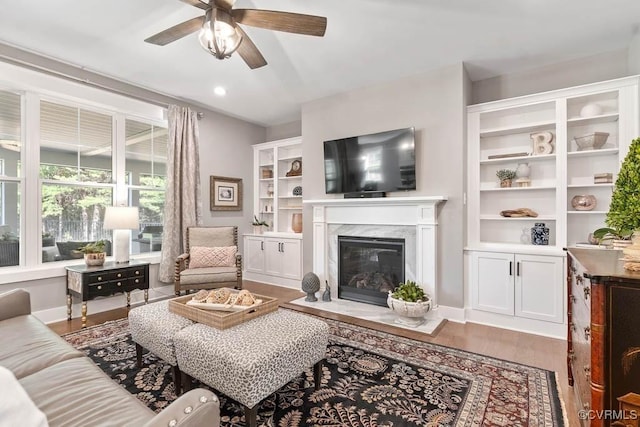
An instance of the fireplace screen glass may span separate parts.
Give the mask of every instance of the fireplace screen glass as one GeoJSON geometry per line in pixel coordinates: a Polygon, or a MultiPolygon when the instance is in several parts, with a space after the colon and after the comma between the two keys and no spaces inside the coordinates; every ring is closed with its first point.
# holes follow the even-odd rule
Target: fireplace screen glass
{"type": "Polygon", "coordinates": [[[339,276],[338,297],[377,305],[386,306],[387,294],[404,281],[404,239],[373,238],[363,237],[338,236],[339,258],[338,268],[339,276]]]}

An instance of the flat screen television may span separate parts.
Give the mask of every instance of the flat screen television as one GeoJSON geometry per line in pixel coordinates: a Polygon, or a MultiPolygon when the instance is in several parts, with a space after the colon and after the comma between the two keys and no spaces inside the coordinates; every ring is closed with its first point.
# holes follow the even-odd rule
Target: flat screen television
{"type": "Polygon", "coordinates": [[[414,127],[382,132],[339,139],[324,141],[324,154],[325,188],[327,194],[346,193],[351,194],[373,192],[382,193],[398,191],[416,190],[415,133],[414,127]]]}

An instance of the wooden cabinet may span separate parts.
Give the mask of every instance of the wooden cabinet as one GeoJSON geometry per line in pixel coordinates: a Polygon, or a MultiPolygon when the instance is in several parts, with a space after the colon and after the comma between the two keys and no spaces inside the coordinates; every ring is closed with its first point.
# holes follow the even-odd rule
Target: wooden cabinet
{"type": "Polygon", "coordinates": [[[244,235],[245,267],[244,277],[248,279],[290,287],[299,288],[302,275],[302,241],[300,235],[288,237],[273,235],[244,235]]]}
{"type": "Polygon", "coordinates": [[[118,264],[114,262],[107,262],[102,266],[89,266],[85,264],[65,267],[67,271],[67,308],[68,320],[71,320],[72,310],[72,296],[79,296],[82,301],[82,327],[86,325],[87,301],[100,297],[109,296],[121,293],[126,293],[126,306],[130,307],[130,292],[134,290],[144,290],[144,301],[148,301],[149,277],[149,262],[132,260],[126,264],[118,264]]]}
{"type": "Polygon", "coordinates": [[[560,323],[564,322],[563,309],[563,296],[564,292],[563,279],[563,257],[493,252],[472,252],[471,257],[472,308],[478,310],[518,317],[560,323]]]}
{"type": "MultiPolygon", "coordinates": [[[[568,361],[569,384],[573,385],[577,409],[593,410],[592,414],[598,414],[605,410],[617,410],[639,400],[640,394],[640,360],[637,356],[640,351],[640,317],[637,313],[640,305],[640,274],[624,270],[621,259],[622,251],[573,248],[569,248],[567,275],[569,279],[568,292],[569,301],[568,361]]],[[[613,419],[607,419],[590,419],[590,426],[603,426],[612,424],[613,419]]]]}

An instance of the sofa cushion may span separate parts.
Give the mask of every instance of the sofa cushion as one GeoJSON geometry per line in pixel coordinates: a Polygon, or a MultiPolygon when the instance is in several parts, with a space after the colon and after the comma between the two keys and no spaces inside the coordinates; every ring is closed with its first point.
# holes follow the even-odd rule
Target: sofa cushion
{"type": "Polygon", "coordinates": [[[213,247],[199,247],[197,246],[190,249],[189,268],[223,267],[230,267],[235,265],[235,256],[237,252],[237,246],[213,247]]]}
{"type": "Polygon", "coordinates": [[[44,369],[21,379],[20,382],[35,404],[44,412],[51,426],[59,425],[84,427],[89,426],[130,426],[140,427],[153,418],[154,412],[148,408],[139,400],[107,376],[87,356],[64,361],[44,369]]]}
{"type": "Polygon", "coordinates": [[[11,370],[18,379],[20,379],[37,371],[65,360],[83,357],[84,354],[76,350],[33,315],[22,315],[0,322],[0,336],[4,344],[0,346],[0,364],[11,370]]]}
{"type": "Polygon", "coordinates": [[[48,423],[45,415],[33,402],[11,371],[1,366],[0,367],[0,398],[0,425],[7,426],[48,427],[48,423]]]}

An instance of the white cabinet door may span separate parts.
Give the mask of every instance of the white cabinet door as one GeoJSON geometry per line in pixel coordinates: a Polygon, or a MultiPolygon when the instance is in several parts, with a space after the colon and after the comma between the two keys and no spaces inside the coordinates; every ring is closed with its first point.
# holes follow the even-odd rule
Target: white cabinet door
{"type": "Polygon", "coordinates": [[[514,284],[513,280],[514,268],[514,255],[510,253],[478,252],[472,252],[470,277],[472,285],[472,306],[474,309],[509,315],[514,315],[514,284]]]}
{"type": "Polygon", "coordinates": [[[551,256],[529,255],[515,254],[516,273],[515,280],[515,314],[520,317],[549,321],[559,323],[564,321],[563,297],[564,293],[564,277],[563,258],[551,256]]]}
{"type": "Polygon", "coordinates": [[[265,265],[264,272],[267,274],[276,275],[280,275],[282,272],[282,267],[283,259],[281,249],[281,239],[264,237],[265,259],[265,265]]]}
{"type": "Polygon", "coordinates": [[[300,279],[302,270],[301,261],[301,240],[297,239],[281,239],[281,253],[282,261],[281,265],[282,269],[281,273],[283,277],[294,279],[300,279]]]}
{"type": "Polygon", "coordinates": [[[301,240],[297,239],[276,238],[264,237],[264,248],[265,260],[264,273],[291,279],[300,279],[302,270],[301,261],[301,240]]]}
{"type": "Polygon", "coordinates": [[[243,258],[245,270],[260,273],[264,272],[265,259],[264,242],[264,238],[252,236],[245,236],[244,241],[244,249],[245,253],[243,258]]]}

